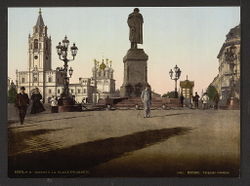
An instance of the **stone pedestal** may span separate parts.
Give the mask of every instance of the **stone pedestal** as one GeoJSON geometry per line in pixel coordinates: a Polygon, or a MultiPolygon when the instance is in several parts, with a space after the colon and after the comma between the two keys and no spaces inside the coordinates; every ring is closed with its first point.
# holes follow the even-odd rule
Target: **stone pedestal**
{"type": "Polygon", "coordinates": [[[72,112],[73,110],[73,106],[74,104],[72,98],[68,96],[63,96],[59,99],[58,106],[58,112],[72,112]]]}
{"type": "Polygon", "coordinates": [[[129,49],[126,55],[123,59],[124,65],[124,78],[123,83],[120,90],[120,96],[123,97],[140,97],[142,90],[145,89],[145,86],[148,85],[147,78],[147,64],[148,56],[144,51],[143,49],[129,49]]]}

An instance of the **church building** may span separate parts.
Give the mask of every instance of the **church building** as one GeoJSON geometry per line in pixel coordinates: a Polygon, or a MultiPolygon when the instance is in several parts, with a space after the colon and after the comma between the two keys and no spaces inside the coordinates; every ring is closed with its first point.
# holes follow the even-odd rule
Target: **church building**
{"type": "Polygon", "coordinates": [[[113,76],[114,72],[113,68],[112,67],[112,61],[109,61],[107,58],[104,64],[104,59],[102,59],[102,63],[101,64],[97,61],[95,59],[95,63],[93,69],[92,67],[92,71],[93,77],[91,78],[92,86],[96,87],[96,92],[94,92],[93,99],[96,95],[96,99],[97,101],[100,99],[104,99],[108,97],[113,97],[115,93],[115,81],[113,76]]]}
{"type": "MultiPolygon", "coordinates": [[[[63,81],[64,75],[60,67],[55,68],[57,69],[52,69],[51,50],[52,46],[51,41],[51,36],[48,36],[47,27],[44,23],[41,10],[40,8],[36,24],[33,27],[33,32],[31,36],[29,33],[28,40],[28,68],[24,71],[20,71],[16,70],[16,83],[18,87],[24,86],[26,88],[26,92],[30,97],[35,88],[38,88],[43,97],[43,102],[45,103],[49,102],[50,98],[53,96],[59,97],[63,91],[63,81]]],[[[115,81],[113,78],[113,70],[110,62],[106,61],[105,65],[103,60],[102,64],[97,67],[95,72],[93,72],[93,78],[79,78],[79,83],[70,83],[69,88],[70,94],[75,97],[76,102],[82,103],[82,101],[91,103],[93,99],[93,94],[95,87],[94,81],[96,78],[98,97],[105,99],[108,96],[112,96],[112,94],[115,90],[115,81]]]]}

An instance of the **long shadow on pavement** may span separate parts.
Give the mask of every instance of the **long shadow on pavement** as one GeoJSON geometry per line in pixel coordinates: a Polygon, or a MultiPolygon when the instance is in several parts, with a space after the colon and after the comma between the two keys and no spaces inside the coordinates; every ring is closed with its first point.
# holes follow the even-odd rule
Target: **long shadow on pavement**
{"type": "MultiPolygon", "coordinates": [[[[48,152],[36,152],[28,154],[21,154],[14,156],[9,156],[9,177],[16,177],[19,175],[14,175],[14,170],[87,170],[95,166],[108,161],[122,156],[126,153],[141,149],[146,147],[166,140],[171,137],[179,135],[183,135],[189,132],[192,128],[177,127],[175,128],[168,128],[156,130],[149,130],[135,133],[119,137],[113,137],[105,139],[88,142],[72,146],[67,148],[61,149],[56,150],[48,152]]],[[[39,175],[42,176],[47,176],[45,175],[39,175]]]]}
{"type": "Polygon", "coordinates": [[[28,148],[28,146],[25,142],[25,140],[28,140],[36,136],[44,134],[52,133],[52,132],[64,130],[72,128],[73,127],[64,127],[66,128],[56,129],[42,129],[27,131],[23,131],[16,133],[15,133],[11,130],[12,129],[8,130],[8,153],[11,154],[21,151],[26,148],[28,148]]]}
{"type": "Polygon", "coordinates": [[[151,116],[151,118],[159,117],[163,117],[172,116],[180,115],[191,114],[189,113],[175,113],[173,114],[162,115],[156,116],[151,116]]]}

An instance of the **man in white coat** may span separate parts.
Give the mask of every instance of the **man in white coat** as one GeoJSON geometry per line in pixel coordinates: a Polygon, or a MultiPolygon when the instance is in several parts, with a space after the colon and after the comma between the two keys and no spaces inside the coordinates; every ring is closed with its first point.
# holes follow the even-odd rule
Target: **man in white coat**
{"type": "Polygon", "coordinates": [[[208,93],[204,93],[204,94],[201,99],[202,99],[203,107],[203,109],[207,109],[208,108],[208,104],[209,98],[207,94],[208,93]]]}
{"type": "Polygon", "coordinates": [[[143,103],[144,107],[144,118],[146,118],[150,117],[150,110],[152,97],[151,94],[150,86],[148,84],[145,89],[142,91],[141,95],[141,99],[143,103]]]}

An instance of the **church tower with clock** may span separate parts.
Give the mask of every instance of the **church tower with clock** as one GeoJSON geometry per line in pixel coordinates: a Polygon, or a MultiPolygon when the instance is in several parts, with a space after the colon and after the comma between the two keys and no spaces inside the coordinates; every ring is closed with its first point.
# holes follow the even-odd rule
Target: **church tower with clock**
{"type": "Polygon", "coordinates": [[[38,18],[36,24],[33,28],[33,33],[31,37],[30,34],[28,39],[29,45],[29,70],[37,69],[42,71],[46,71],[51,70],[51,37],[48,37],[47,30],[47,26],[44,25],[44,22],[42,16],[41,10],[40,8],[38,18]]]}
{"type": "Polygon", "coordinates": [[[16,83],[18,87],[24,86],[26,88],[26,92],[31,96],[35,88],[38,88],[43,97],[43,102],[47,102],[49,98],[53,95],[58,95],[62,92],[63,84],[63,76],[61,71],[55,70],[52,69],[51,50],[51,36],[48,37],[47,29],[48,29],[43,20],[41,9],[40,8],[38,17],[36,23],[33,27],[33,33],[28,35],[28,69],[25,71],[16,71],[16,83]]]}

